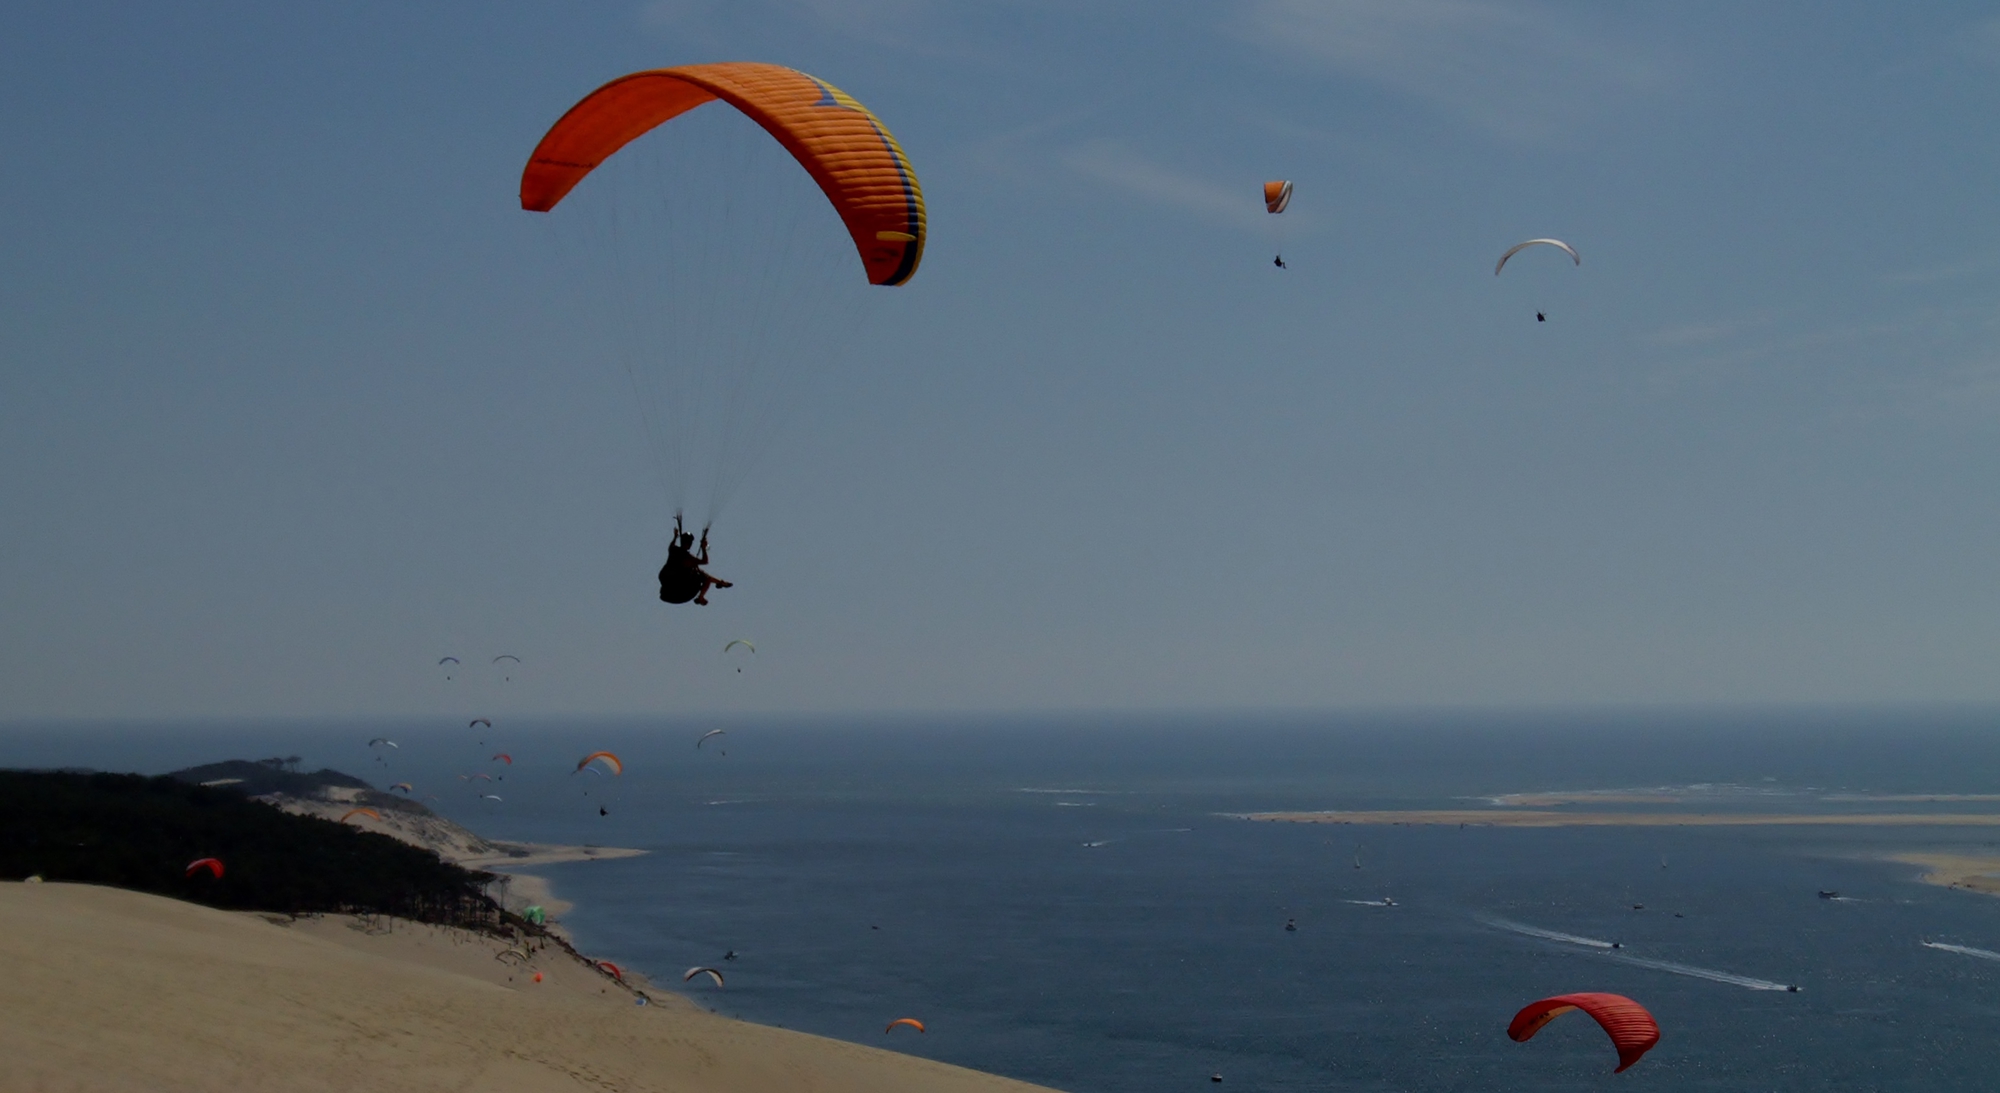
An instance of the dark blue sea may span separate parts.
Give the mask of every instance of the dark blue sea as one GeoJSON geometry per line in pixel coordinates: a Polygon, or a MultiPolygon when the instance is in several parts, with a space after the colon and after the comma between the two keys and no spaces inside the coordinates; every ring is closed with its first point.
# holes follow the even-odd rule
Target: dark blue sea
{"type": "Polygon", "coordinates": [[[1320,1090],[1972,1090],[2000,1085],[2000,956],[2000,899],[1917,883],[1919,868],[1883,859],[1904,852],[2000,853],[2000,828],[1339,826],[1249,822],[1230,814],[1291,809],[1463,809],[1515,792],[1668,789],[1701,805],[1777,812],[2000,811],[2000,801],[1866,801],[1871,795],[2000,794],[2000,716],[1990,711],[1659,713],[768,721],[499,723],[494,727],[382,722],[207,726],[16,726],[0,731],[0,765],[160,771],[220,758],[294,755],[386,784],[407,780],[441,812],[493,838],[640,847],[648,856],[547,867],[580,947],[675,986],[689,965],[721,967],[728,985],[687,990],[718,1013],[926,1056],[1079,1093],[1320,1090]],[[1538,996],[1583,990],[1625,993],[1652,1009],[1664,1031],[1659,1046],[1623,1075],[1602,1032],[1580,1013],[1558,1019],[1527,1045],[1506,1038],[1509,1017],[1538,996]],[[575,773],[578,758],[603,748],[623,758],[623,776],[575,773]],[[929,1030],[882,1029],[908,1015],[929,1030]]]}

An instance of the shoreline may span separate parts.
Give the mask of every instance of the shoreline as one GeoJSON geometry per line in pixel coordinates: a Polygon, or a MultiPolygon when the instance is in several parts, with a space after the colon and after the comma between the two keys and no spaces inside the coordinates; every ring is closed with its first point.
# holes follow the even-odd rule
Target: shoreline
{"type": "Polygon", "coordinates": [[[556,920],[575,908],[575,904],[556,895],[550,881],[542,875],[516,870],[544,865],[584,861],[614,860],[646,855],[649,851],[632,848],[525,843],[515,844],[495,842],[491,845],[505,848],[505,853],[472,856],[456,859],[440,854],[446,860],[461,867],[494,874],[500,879],[488,887],[488,893],[508,912],[519,914],[531,906],[541,906],[548,918],[547,927],[574,941],[556,920]]]}

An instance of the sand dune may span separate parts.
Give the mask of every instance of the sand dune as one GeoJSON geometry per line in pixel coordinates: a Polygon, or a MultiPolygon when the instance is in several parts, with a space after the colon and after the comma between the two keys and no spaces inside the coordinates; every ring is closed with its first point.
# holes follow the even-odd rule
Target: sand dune
{"type": "MultiPolygon", "coordinates": [[[[116,889],[64,884],[0,883],[0,1013],[0,1053],[9,1090],[88,1091],[518,1091],[603,1090],[744,1093],[784,1090],[823,1093],[1030,1093],[1038,1087],[881,1050],[720,1018],[670,994],[639,1007],[636,993],[553,948],[532,955],[541,984],[516,959],[497,960],[502,943],[478,935],[390,920],[367,922],[332,916],[289,924],[116,889]]],[[[869,1015],[857,1025],[873,1027],[888,1016],[869,1015]]]]}

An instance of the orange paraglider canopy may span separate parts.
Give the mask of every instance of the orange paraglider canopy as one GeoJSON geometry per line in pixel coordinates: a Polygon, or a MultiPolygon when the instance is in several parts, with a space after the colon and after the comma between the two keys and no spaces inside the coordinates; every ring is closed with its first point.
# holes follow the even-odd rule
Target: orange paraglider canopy
{"type": "Polygon", "coordinates": [[[1581,1010],[1597,1021],[1610,1037],[1619,1057],[1619,1065],[1614,1072],[1620,1072],[1631,1066],[1660,1040],[1660,1030],[1653,1016],[1643,1007],[1627,997],[1609,993],[1585,992],[1550,997],[1531,1003],[1516,1014],[1508,1028],[1508,1037],[1517,1042],[1525,1042],[1555,1017],[1573,1010],[1581,1010]]]}
{"type": "Polygon", "coordinates": [[[379,812],[372,808],[366,807],[358,807],[349,810],[342,815],[340,822],[344,823],[348,820],[358,815],[366,816],[380,822],[382,818],[379,812]]]}
{"type": "Polygon", "coordinates": [[[926,1032],[925,1027],[922,1022],[914,1018],[905,1017],[894,1020],[885,1027],[885,1033],[889,1032],[899,1025],[906,1025],[914,1028],[920,1033],[926,1032]]]}
{"type": "Polygon", "coordinates": [[[214,878],[219,879],[224,875],[224,865],[219,859],[211,857],[194,860],[186,867],[185,876],[191,877],[198,871],[204,869],[209,870],[214,878]]]}
{"type": "Polygon", "coordinates": [[[606,751],[598,751],[589,754],[578,762],[576,772],[582,772],[591,762],[601,760],[615,775],[622,775],[622,761],[613,753],[606,751]]]}
{"type": "Polygon", "coordinates": [[[1264,199],[1268,213],[1279,214],[1285,211],[1292,197],[1293,185],[1290,181],[1278,180],[1264,182],[1263,191],[1264,199]]]}
{"type": "Polygon", "coordinates": [[[579,101],[545,134],[525,167],[521,185],[522,209],[543,212],[553,209],[585,176],[633,139],[704,103],[720,98],[760,125],[794,156],[825,193],[849,231],[871,284],[900,285],[912,277],[922,257],[926,232],[925,204],[914,171],[896,140],[873,114],[851,97],[815,77],[780,65],[733,62],[641,71],[610,82],[579,101]]]}

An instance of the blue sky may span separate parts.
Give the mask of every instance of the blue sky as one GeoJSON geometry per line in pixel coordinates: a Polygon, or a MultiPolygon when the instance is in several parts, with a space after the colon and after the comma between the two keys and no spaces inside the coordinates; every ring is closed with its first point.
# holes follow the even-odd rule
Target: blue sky
{"type": "Polygon", "coordinates": [[[1263,0],[1198,4],[799,2],[123,7],[18,2],[0,14],[0,180],[0,718],[405,714],[441,710],[435,658],[520,654],[519,711],[577,713],[1995,701],[2000,653],[2000,205],[2000,21],[1986,5],[1263,0]],[[923,177],[933,225],[923,271],[879,305],[881,337],[799,405],[718,528],[716,569],[740,583],[703,612],[652,599],[665,520],[624,376],[587,337],[515,187],[526,151],[564,108],[605,79],[636,69],[727,58],[784,62],[838,83],[892,126],[923,177]],[[1490,270],[1508,244],[1544,234],[1574,242],[1584,263],[1490,270]],[[1258,184],[1293,178],[1284,274],[1272,269],[1258,184]],[[739,676],[718,655],[735,636],[758,639],[755,669],[739,676]]]}

